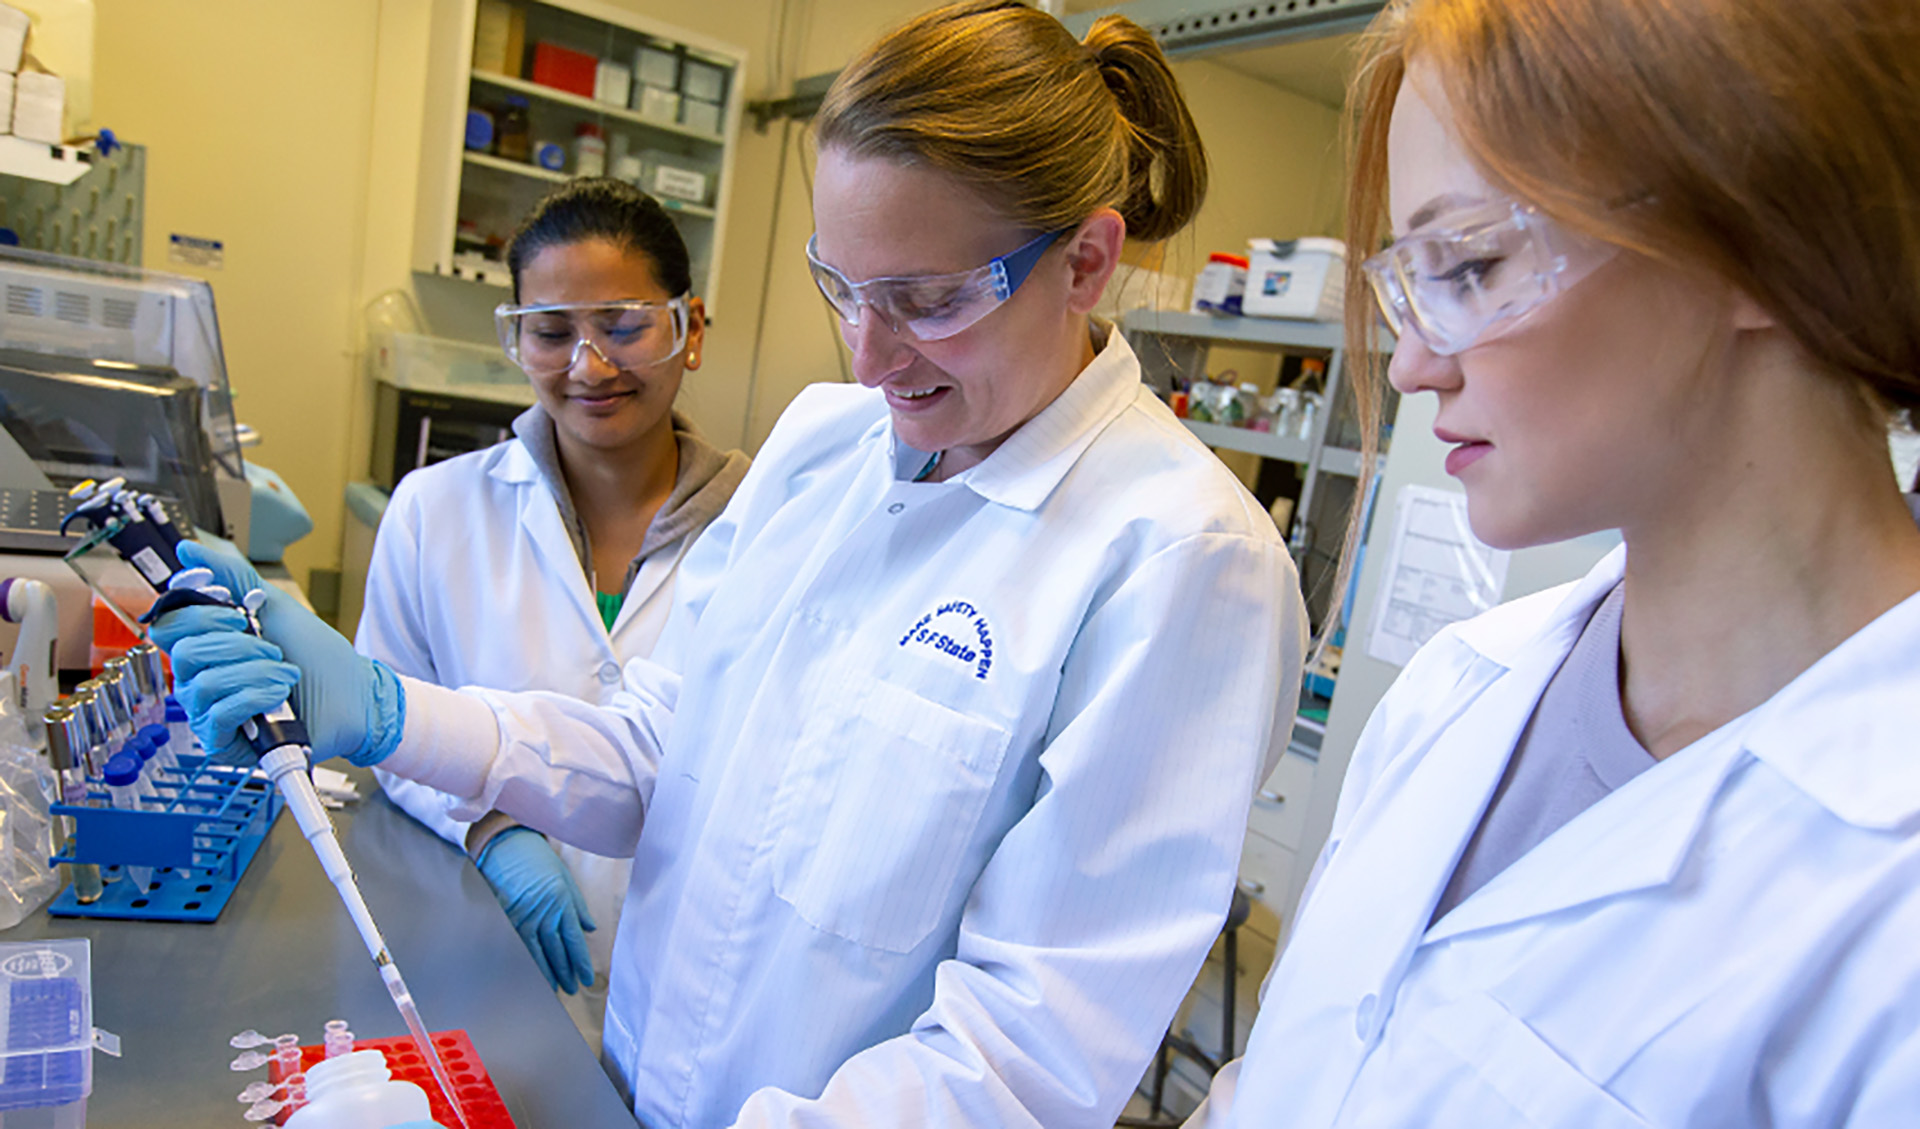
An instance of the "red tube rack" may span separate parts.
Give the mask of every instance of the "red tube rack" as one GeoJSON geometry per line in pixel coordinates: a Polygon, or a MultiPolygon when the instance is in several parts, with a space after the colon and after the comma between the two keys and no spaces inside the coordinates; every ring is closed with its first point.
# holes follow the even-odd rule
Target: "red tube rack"
{"type": "MultiPolygon", "coordinates": [[[[465,1030],[433,1032],[431,1038],[446,1067],[459,1096],[468,1129],[515,1129],[515,1124],[465,1030]]],[[[460,1123],[440,1090],[411,1036],[377,1039],[355,1039],[354,1051],[373,1049],[383,1052],[392,1077],[419,1085],[428,1096],[433,1120],[443,1126],[456,1129],[460,1123]]],[[[325,1059],[324,1046],[301,1046],[301,1071],[325,1059]]],[[[270,1080],[277,1083],[285,1079],[277,1061],[269,1065],[270,1080]]],[[[287,1115],[283,1113],[274,1120],[283,1123],[287,1115]]]]}

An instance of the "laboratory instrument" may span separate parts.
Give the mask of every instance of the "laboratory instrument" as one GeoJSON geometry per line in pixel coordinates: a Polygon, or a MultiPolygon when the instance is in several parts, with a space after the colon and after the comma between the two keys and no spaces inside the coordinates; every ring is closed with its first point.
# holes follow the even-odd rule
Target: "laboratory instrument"
{"type": "Polygon", "coordinates": [[[29,578],[11,577],[0,581],[0,620],[20,627],[7,667],[14,677],[22,710],[29,721],[29,730],[37,736],[40,716],[57,698],[57,676],[58,612],[52,588],[43,582],[29,578]]]}
{"type": "MultiPolygon", "coordinates": [[[[244,725],[244,733],[262,771],[279,792],[341,898],[390,995],[458,1119],[465,1124],[452,1082],[434,1049],[414,1001],[365,902],[310,776],[308,737],[289,701],[244,725]]],[[[182,537],[160,506],[147,507],[123,480],[116,478],[100,483],[85,481],[69,491],[77,506],[62,525],[84,520],[93,531],[68,560],[83,556],[96,544],[106,542],[160,594],[144,617],[149,621],[171,610],[198,605],[234,607],[245,612],[251,634],[261,634],[257,613],[266,600],[266,592],[231,593],[214,583],[210,569],[182,569],[175,550],[182,537]]]]}

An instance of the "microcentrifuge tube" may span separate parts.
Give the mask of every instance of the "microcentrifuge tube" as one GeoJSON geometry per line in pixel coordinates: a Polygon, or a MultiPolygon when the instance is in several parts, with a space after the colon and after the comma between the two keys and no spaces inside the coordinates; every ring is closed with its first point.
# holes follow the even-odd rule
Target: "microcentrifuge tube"
{"type": "Polygon", "coordinates": [[[229,1043],[233,1048],[242,1050],[254,1048],[274,1041],[255,1030],[249,1029],[230,1038],[229,1043]]]}
{"type": "Polygon", "coordinates": [[[266,1081],[256,1081],[245,1088],[237,1097],[241,1103],[250,1105],[272,1096],[280,1087],[266,1081]]]}
{"type": "Polygon", "coordinates": [[[288,1106],[287,1102],[275,1100],[266,1100],[254,1104],[245,1111],[244,1116],[249,1122],[260,1122],[270,1120],[288,1106]]]}
{"type": "Polygon", "coordinates": [[[272,1061],[272,1057],[255,1050],[249,1050],[244,1052],[230,1063],[230,1069],[237,1072],[251,1071],[272,1061]]]}

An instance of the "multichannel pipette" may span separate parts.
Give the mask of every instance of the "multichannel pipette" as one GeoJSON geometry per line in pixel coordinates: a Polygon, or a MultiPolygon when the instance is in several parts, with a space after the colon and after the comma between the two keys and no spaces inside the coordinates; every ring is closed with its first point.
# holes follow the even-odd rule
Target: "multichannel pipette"
{"type": "MultiPolygon", "coordinates": [[[[415,1044],[463,1128],[467,1123],[451,1077],[427,1032],[410,993],[367,906],[311,780],[309,739],[289,700],[268,714],[254,718],[243,725],[243,733],[259,761],[259,767],[276,787],[339,894],[415,1044]]],[[[211,570],[182,568],[175,549],[182,538],[157,499],[133,492],[121,478],[102,483],[82,482],[69,493],[79,503],[62,523],[62,531],[76,520],[86,520],[94,529],[81,546],[68,554],[69,562],[104,542],[130,563],[160,595],[145,618],[149,620],[174,609],[196,605],[235,607],[244,611],[251,634],[261,634],[257,614],[267,595],[259,590],[237,595],[216,584],[211,570]]]]}

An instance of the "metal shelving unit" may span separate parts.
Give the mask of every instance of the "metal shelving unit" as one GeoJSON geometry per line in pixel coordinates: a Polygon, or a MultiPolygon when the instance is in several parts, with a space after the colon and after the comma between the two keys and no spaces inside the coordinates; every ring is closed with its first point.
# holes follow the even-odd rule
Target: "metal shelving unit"
{"type": "Polygon", "coordinates": [[[1356,479],[1361,469],[1361,451],[1332,442],[1345,387],[1344,330],[1340,324],[1251,317],[1224,317],[1140,308],[1122,316],[1122,327],[1141,360],[1144,377],[1158,388],[1168,386],[1175,374],[1189,377],[1206,372],[1207,351],[1215,344],[1318,356],[1326,359],[1324,402],[1310,435],[1301,438],[1191,420],[1183,421],[1207,446],[1291,462],[1300,467],[1301,490],[1289,539],[1298,560],[1302,556],[1327,475],[1356,479]]]}

